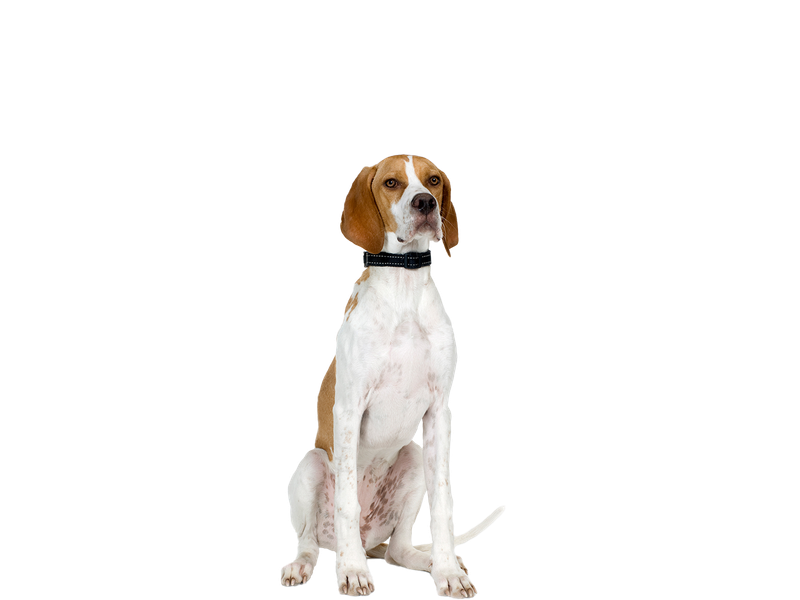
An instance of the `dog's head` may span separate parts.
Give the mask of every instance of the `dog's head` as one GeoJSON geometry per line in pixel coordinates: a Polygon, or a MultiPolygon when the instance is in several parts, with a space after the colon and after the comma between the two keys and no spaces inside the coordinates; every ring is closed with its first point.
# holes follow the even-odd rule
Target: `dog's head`
{"type": "Polygon", "coordinates": [[[450,183],[446,175],[430,161],[422,157],[406,155],[390,156],[372,167],[365,167],[354,181],[346,199],[342,216],[341,229],[347,239],[371,253],[377,254],[387,246],[392,252],[401,251],[404,246],[410,249],[418,249],[422,242],[443,240],[447,254],[458,242],[458,228],[455,210],[450,199],[450,183]]]}

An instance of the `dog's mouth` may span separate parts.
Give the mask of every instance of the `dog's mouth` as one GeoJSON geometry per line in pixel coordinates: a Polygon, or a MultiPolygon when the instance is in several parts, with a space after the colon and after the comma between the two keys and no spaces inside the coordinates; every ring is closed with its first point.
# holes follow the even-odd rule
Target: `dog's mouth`
{"type": "Polygon", "coordinates": [[[404,244],[409,243],[416,239],[425,238],[438,242],[443,238],[442,223],[438,211],[433,211],[426,215],[417,214],[412,216],[411,221],[405,228],[405,235],[398,235],[397,240],[404,244]]]}
{"type": "Polygon", "coordinates": [[[437,242],[441,240],[442,236],[442,231],[438,223],[432,222],[427,219],[416,224],[411,234],[406,238],[410,240],[420,236],[427,236],[437,242]]]}

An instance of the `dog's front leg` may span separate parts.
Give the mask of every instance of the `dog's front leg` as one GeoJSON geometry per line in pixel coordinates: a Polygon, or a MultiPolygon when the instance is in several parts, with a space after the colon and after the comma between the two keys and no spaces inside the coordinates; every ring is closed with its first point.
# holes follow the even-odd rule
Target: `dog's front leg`
{"type": "Polygon", "coordinates": [[[447,393],[426,412],[423,418],[423,459],[430,506],[432,543],[432,565],[431,574],[434,579],[439,595],[457,597],[472,597],[477,592],[459,563],[455,551],[453,520],[453,502],[449,479],[450,421],[450,411],[447,405],[447,393]]]}
{"type": "MultiPolygon", "coordinates": [[[[357,455],[363,407],[349,405],[348,398],[341,402],[336,402],[334,406],[334,445],[335,487],[334,499],[335,507],[334,524],[336,539],[336,567],[339,591],[343,594],[352,595],[366,595],[375,590],[367,565],[365,551],[361,543],[360,528],[360,507],[357,494],[357,455]]],[[[337,385],[337,400],[341,397],[337,385]]]]}

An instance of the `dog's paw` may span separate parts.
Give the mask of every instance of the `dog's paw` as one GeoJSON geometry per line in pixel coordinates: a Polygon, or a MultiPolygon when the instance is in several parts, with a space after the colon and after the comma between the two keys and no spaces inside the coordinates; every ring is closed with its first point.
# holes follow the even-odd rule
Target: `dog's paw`
{"type": "Polygon", "coordinates": [[[313,565],[307,562],[294,562],[283,567],[281,575],[281,583],[285,586],[293,586],[303,584],[307,582],[313,573],[313,565]]]}
{"type": "Polygon", "coordinates": [[[466,574],[466,569],[461,572],[455,572],[443,573],[431,572],[439,595],[455,598],[473,598],[478,591],[471,582],[466,574]]]}
{"type": "Polygon", "coordinates": [[[365,564],[363,568],[357,567],[348,567],[344,566],[337,569],[338,587],[341,594],[352,596],[366,596],[373,592],[375,588],[370,574],[365,564]]]}

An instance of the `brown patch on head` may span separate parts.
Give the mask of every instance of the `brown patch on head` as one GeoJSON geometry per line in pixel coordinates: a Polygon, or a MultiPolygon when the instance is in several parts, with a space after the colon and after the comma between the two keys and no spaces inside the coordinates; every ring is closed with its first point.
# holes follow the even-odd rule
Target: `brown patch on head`
{"type": "Polygon", "coordinates": [[[414,172],[419,180],[436,199],[441,210],[441,202],[443,186],[443,179],[441,171],[429,160],[423,157],[413,156],[414,172]]]}
{"type": "Polygon", "coordinates": [[[386,226],[386,231],[395,232],[397,228],[397,222],[391,210],[392,205],[400,200],[404,191],[409,184],[408,177],[406,173],[406,165],[408,161],[408,155],[396,155],[387,158],[376,165],[377,169],[373,182],[373,191],[376,202],[386,226]]]}

